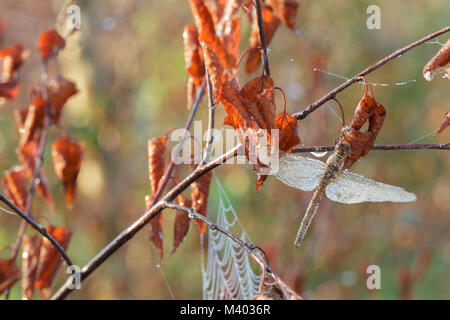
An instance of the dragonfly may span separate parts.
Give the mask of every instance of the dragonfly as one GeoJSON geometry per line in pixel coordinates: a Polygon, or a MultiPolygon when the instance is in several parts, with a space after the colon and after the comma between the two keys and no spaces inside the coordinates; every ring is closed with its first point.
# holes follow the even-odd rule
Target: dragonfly
{"type": "Polygon", "coordinates": [[[351,147],[347,141],[343,141],[336,144],[334,153],[324,162],[319,160],[293,154],[289,153],[285,153],[280,156],[278,172],[274,175],[282,182],[292,187],[305,191],[310,191],[315,190],[304,215],[295,240],[294,244],[297,248],[305,236],[309,226],[318,209],[324,194],[332,201],[349,204],[365,202],[412,202],[417,200],[416,195],[407,191],[403,188],[382,183],[365,177],[347,170],[342,170],[345,159],[350,153],[351,147]]]}

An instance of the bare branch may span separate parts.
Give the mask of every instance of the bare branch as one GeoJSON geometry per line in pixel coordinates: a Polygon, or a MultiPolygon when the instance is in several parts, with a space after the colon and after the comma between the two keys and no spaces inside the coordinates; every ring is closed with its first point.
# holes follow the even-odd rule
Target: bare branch
{"type": "Polygon", "coordinates": [[[15,212],[18,216],[24,220],[24,222],[29,224],[39,233],[44,237],[48,239],[59,252],[68,265],[71,267],[72,263],[68,255],[62,246],[47,232],[45,228],[41,226],[29,215],[23,212],[1,193],[0,194],[0,201],[4,203],[15,212]]]}
{"type": "MultiPolygon", "coordinates": [[[[106,260],[123,245],[134,237],[135,234],[139,231],[149,222],[159,215],[164,207],[163,202],[172,202],[175,198],[195,181],[205,174],[223,163],[227,160],[237,155],[238,151],[243,145],[239,144],[227,152],[194,171],[165,195],[161,201],[156,203],[131,225],[123,231],[107,245],[81,269],[81,282],[86,278],[94,271],[106,260]]],[[[52,298],[54,300],[64,299],[73,290],[72,285],[72,280],[70,277],[65,284],[56,292],[52,298]]]]}
{"type": "Polygon", "coordinates": [[[402,48],[397,50],[389,55],[370,66],[356,75],[329,92],[321,98],[315,102],[311,104],[304,110],[293,114],[298,120],[302,120],[321,106],[328,101],[334,98],[337,94],[356,82],[359,81],[358,78],[366,75],[381,67],[389,61],[398,57],[410,50],[423,43],[440,35],[450,31],[450,26],[447,26],[412,43],[402,48]]]}
{"type": "Polygon", "coordinates": [[[261,2],[260,0],[256,0],[256,8],[258,25],[259,29],[260,41],[263,53],[263,65],[264,71],[267,76],[270,76],[270,71],[268,59],[267,46],[266,34],[265,31],[263,18],[262,13],[262,9],[261,2]]]}
{"type": "MultiPolygon", "coordinates": [[[[450,150],[450,143],[445,144],[400,144],[378,145],[374,145],[370,150],[402,150],[427,149],[446,150],[450,150]]],[[[315,152],[319,152],[330,151],[334,150],[335,146],[312,146],[310,147],[300,147],[292,149],[292,153],[315,152]]]]}

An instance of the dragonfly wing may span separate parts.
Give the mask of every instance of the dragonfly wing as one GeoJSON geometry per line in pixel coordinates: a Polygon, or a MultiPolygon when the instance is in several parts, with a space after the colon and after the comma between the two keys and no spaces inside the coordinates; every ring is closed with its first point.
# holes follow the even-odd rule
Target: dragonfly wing
{"type": "Polygon", "coordinates": [[[416,201],[417,198],[415,194],[411,193],[400,187],[389,185],[370,179],[347,170],[345,170],[337,175],[335,180],[328,185],[326,189],[326,194],[328,198],[334,201],[348,204],[366,202],[384,202],[388,201],[393,202],[411,202],[416,201]]]}
{"type": "Polygon", "coordinates": [[[325,169],[325,164],[321,161],[309,158],[286,153],[280,156],[279,165],[279,170],[275,175],[279,180],[288,185],[295,188],[306,191],[314,190],[317,186],[320,178],[325,169]]]}

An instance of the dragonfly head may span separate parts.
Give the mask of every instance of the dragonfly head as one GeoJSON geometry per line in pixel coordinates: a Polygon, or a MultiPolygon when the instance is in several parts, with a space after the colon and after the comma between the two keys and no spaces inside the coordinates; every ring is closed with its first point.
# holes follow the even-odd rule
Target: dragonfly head
{"type": "Polygon", "coordinates": [[[336,146],[336,150],[339,155],[345,159],[349,154],[350,156],[351,151],[351,147],[349,143],[348,142],[344,140],[345,141],[339,142],[336,146]]]}

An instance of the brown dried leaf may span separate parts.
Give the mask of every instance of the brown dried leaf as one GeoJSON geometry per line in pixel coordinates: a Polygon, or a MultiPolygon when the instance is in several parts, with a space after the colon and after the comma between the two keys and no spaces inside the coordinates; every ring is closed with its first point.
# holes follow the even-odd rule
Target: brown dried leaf
{"type": "Polygon", "coordinates": [[[281,21],[291,29],[297,31],[296,23],[295,22],[297,13],[298,5],[298,0],[267,0],[267,4],[272,7],[277,17],[281,19],[281,21]]]}
{"type": "MultiPolygon", "coordinates": [[[[224,45],[216,34],[214,22],[210,12],[206,6],[203,0],[189,0],[191,8],[195,23],[199,33],[199,40],[204,43],[213,50],[217,55],[222,65],[227,69],[231,70],[235,68],[236,64],[236,60],[234,56],[226,50],[224,45]]],[[[205,47],[203,44],[203,50],[205,47]]]]}
{"type": "Polygon", "coordinates": [[[52,156],[55,173],[62,182],[65,189],[66,201],[69,206],[73,204],[77,178],[81,165],[85,148],[83,143],[74,140],[67,137],[63,137],[52,144],[52,156]]]}
{"type": "Polygon", "coordinates": [[[189,25],[184,28],[183,36],[184,42],[184,52],[185,64],[186,72],[192,77],[197,88],[201,86],[204,80],[205,72],[205,65],[203,57],[203,52],[198,39],[199,36],[196,27],[189,25]]]}
{"type": "Polygon", "coordinates": [[[26,235],[23,237],[22,254],[22,296],[24,300],[31,300],[33,295],[34,290],[34,286],[39,259],[40,254],[41,242],[42,242],[40,237],[36,235],[30,236],[26,235]]]}
{"type": "Polygon", "coordinates": [[[29,52],[23,49],[23,47],[19,44],[15,44],[10,47],[0,50],[0,82],[4,83],[10,81],[14,78],[14,74],[23,63],[27,60],[29,56],[29,52]]]}
{"type": "Polygon", "coordinates": [[[148,153],[149,175],[149,179],[153,194],[157,192],[159,183],[164,174],[165,164],[166,139],[165,137],[158,137],[152,139],[148,141],[148,153]]]}
{"type": "Polygon", "coordinates": [[[285,112],[282,112],[275,117],[275,128],[279,130],[279,150],[286,152],[290,152],[293,148],[301,142],[299,135],[298,128],[298,123],[296,118],[285,112]]]}
{"type": "MultiPolygon", "coordinates": [[[[206,217],[207,211],[209,191],[212,175],[212,171],[209,171],[197,180],[191,184],[191,190],[192,208],[198,213],[206,217]]],[[[200,233],[203,234],[205,230],[206,226],[204,222],[200,220],[196,219],[199,229],[200,233]]]]}
{"type": "Polygon", "coordinates": [[[47,88],[50,105],[50,115],[54,123],[58,123],[62,109],[66,102],[71,96],[75,95],[78,91],[74,83],[66,79],[61,76],[57,76],[49,81],[47,88]]]}
{"type": "Polygon", "coordinates": [[[250,113],[258,124],[260,128],[266,129],[270,129],[274,128],[275,107],[273,86],[274,87],[272,78],[264,75],[265,76],[258,77],[250,81],[241,88],[240,93],[245,100],[248,107],[250,107],[253,103],[257,105],[257,110],[249,109],[250,113]]]}
{"type": "MultiPolygon", "coordinates": [[[[20,147],[16,148],[16,153],[20,161],[27,169],[28,177],[31,184],[34,175],[35,162],[38,157],[38,143],[36,139],[33,140],[20,147]]],[[[38,192],[47,202],[51,207],[54,211],[54,202],[50,187],[48,181],[44,172],[43,168],[41,168],[38,176],[39,182],[35,185],[38,192]]]]}
{"type": "Polygon", "coordinates": [[[370,151],[383,124],[386,113],[384,106],[365,94],[365,95],[356,108],[354,116],[352,120],[350,128],[346,128],[346,132],[340,141],[344,140],[350,143],[351,147],[351,153],[345,160],[344,169],[350,168],[354,163],[358,161],[370,151]],[[369,121],[369,126],[366,132],[359,131],[367,120],[369,121]]]}
{"type": "MultiPolygon", "coordinates": [[[[188,213],[182,210],[177,210],[177,214],[175,218],[174,227],[174,236],[172,252],[173,254],[182,242],[187,234],[189,230],[190,222],[191,219],[189,218],[188,213]]],[[[189,208],[191,208],[192,204],[192,200],[184,198],[180,193],[177,199],[178,205],[189,208]]]]}
{"type": "Polygon", "coordinates": [[[20,278],[20,271],[13,259],[0,259],[0,294],[4,292],[6,290],[12,287],[20,278]]]}
{"type": "MultiPolygon", "coordinates": [[[[163,240],[162,219],[162,214],[157,215],[154,219],[150,221],[149,226],[150,224],[150,239],[157,249],[158,248],[160,251],[160,258],[163,259],[163,240]]],[[[153,197],[151,196],[146,196],[145,199],[146,210],[150,210],[153,197]]]]}
{"type": "Polygon", "coordinates": [[[21,136],[20,135],[19,147],[29,142],[36,137],[38,132],[42,129],[44,123],[45,109],[45,102],[40,91],[35,88],[33,91],[33,95],[32,104],[26,109],[19,111],[20,115],[15,118],[20,119],[21,123],[19,123],[19,129],[21,136]]]}
{"type": "Polygon", "coordinates": [[[8,198],[19,208],[23,211],[25,210],[28,193],[27,184],[26,185],[27,175],[27,168],[23,166],[14,166],[9,170],[4,172],[4,177],[2,181],[3,188],[8,198]]]}
{"type": "Polygon", "coordinates": [[[14,99],[18,96],[19,92],[19,88],[18,83],[16,80],[12,80],[4,83],[0,83],[0,98],[9,100],[10,99],[14,99]]]}
{"type": "MultiPolygon", "coordinates": [[[[47,238],[43,238],[42,241],[36,275],[35,287],[39,290],[43,299],[48,299],[51,295],[51,286],[57,271],[62,261],[60,253],[47,238]]],[[[46,231],[60,244],[63,249],[67,249],[69,243],[72,235],[72,232],[66,228],[50,225],[46,227],[46,231]]]]}
{"type": "Polygon", "coordinates": [[[56,30],[52,29],[41,33],[38,39],[38,46],[42,57],[44,61],[52,57],[57,55],[65,46],[65,39],[60,36],[56,30]]]}
{"type": "Polygon", "coordinates": [[[426,80],[430,81],[433,77],[433,72],[436,68],[445,66],[446,64],[450,62],[450,39],[447,40],[447,41],[438,52],[425,66],[423,70],[423,75],[426,80]]]}
{"type": "Polygon", "coordinates": [[[450,109],[449,109],[446,114],[444,119],[441,123],[440,127],[433,136],[436,136],[440,134],[449,126],[450,126],[450,109]]]}
{"type": "MultiPolygon", "coordinates": [[[[249,47],[250,47],[245,65],[245,69],[247,73],[251,73],[255,71],[258,67],[261,62],[261,53],[260,49],[261,45],[260,39],[258,22],[256,16],[253,16],[252,29],[249,41],[249,47]]],[[[275,16],[272,9],[269,6],[263,5],[262,12],[266,37],[266,45],[269,46],[272,39],[275,33],[278,28],[280,23],[280,19],[275,16]]],[[[254,15],[257,13],[254,9],[254,15]]]]}

